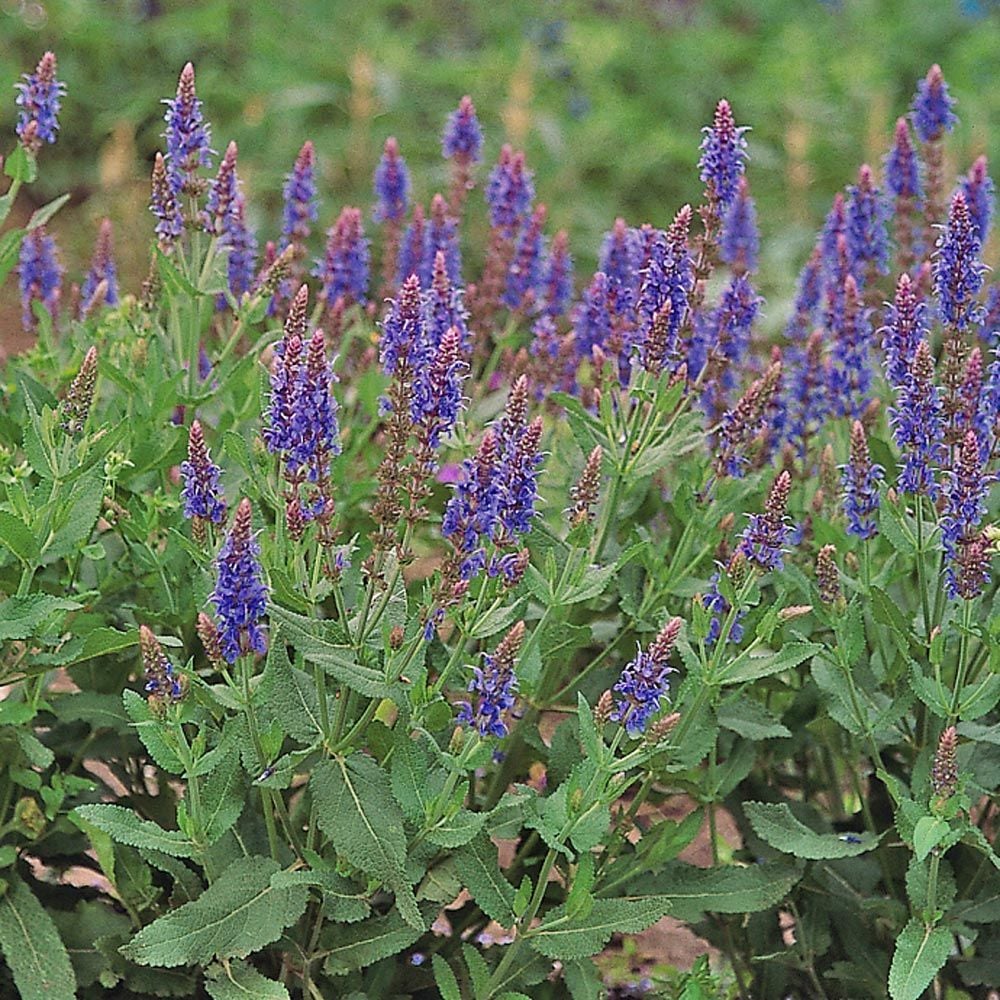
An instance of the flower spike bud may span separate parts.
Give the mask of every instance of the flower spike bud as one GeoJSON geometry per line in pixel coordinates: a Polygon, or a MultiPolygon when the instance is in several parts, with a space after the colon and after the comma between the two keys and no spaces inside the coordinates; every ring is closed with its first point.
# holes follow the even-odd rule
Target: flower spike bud
{"type": "Polygon", "coordinates": [[[843,508],[848,522],[847,532],[865,540],[872,538],[878,533],[874,514],[879,508],[878,482],[882,479],[883,468],[871,461],[866,433],[861,422],[856,419],[852,425],[849,463],[844,467],[842,481],[844,492],[843,508]]]}
{"type": "Polygon", "coordinates": [[[749,127],[737,127],[731,108],[727,100],[723,99],[717,103],[712,125],[703,129],[704,137],[700,146],[701,152],[699,163],[700,179],[705,183],[708,200],[719,210],[728,207],[736,194],[739,179],[746,169],[747,145],[744,136],[749,127]]]}
{"type": "Polygon", "coordinates": [[[952,131],[958,120],[952,109],[956,101],[951,96],[939,65],[933,64],[924,78],[918,84],[918,88],[912,103],[912,119],[915,132],[922,143],[933,142],[940,139],[947,133],[952,131]]]}
{"type": "Polygon", "coordinates": [[[400,155],[398,143],[395,137],[389,137],[385,142],[383,154],[374,176],[374,190],[377,201],[373,217],[378,222],[400,223],[404,218],[409,206],[410,178],[405,159],[400,155]]]}
{"type": "Polygon", "coordinates": [[[56,56],[50,51],[46,51],[40,60],[33,74],[23,74],[22,81],[15,85],[18,92],[15,102],[19,109],[16,132],[23,146],[29,153],[37,154],[43,143],[52,143],[56,141],[59,125],[57,116],[61,106],[61,99],[66,93],[65,85],[56,78],[57,65],[56,56]]]}
{"type": "Polygon", "coordinates": [[[483,138],[475,107],[471,98],[467,95],[462,97],[457,109],[449,116],[442,139],[442,155],[447,159],[451,159],[460,164],[467,165],[478,163],[481,157],[483,138]]]}
{"type": "Polygon", "coordinates": [[[787,471],[782,471],[772,485],[766,500],[763,514],[751,515],[750,520],[741,537],[737,552],[765,572],[783,568],[783,551],[791,532],[787,516],[787,508],[791,486],[791,477],[787,471]]]}
{"type": "Polygon", "coordinates": [[[593,521],[595,507],[599,499],[601,462],[603,455],[601,446],[597,445],[589,455],[579,479],[571,489],[573,505],[567,513],[572,527],[593,521]]]}
{"type": "Polygon", "coordinates": [[[217,235],[225,234],[229,226],[229,218],[234,210],[237,197],[239,193],[239,184],[237,172],[238,146],[232,140],[228,145],[215,178],[210,188],[206,208],[206,220],[209,231],[217,235]]]}
{"type": "Polygon", "coordinates": [[[139,632],[139,644],[145,679],[144,687],[150,706],[162,711],[167,704],[176,703],[183,699],[186,689],[185,679],[178,675],[173,665],[167,657],[153,632],[145,625],[141,625],[139,632]]]}
{"type": "Polygon", "coordinates": [[[836,561],[836,547],[829,543],[820,549],[816,559],[816,577],[821,599],[825,604],[840,606],[843,601],[843,595],[840,584],[838,567],[836,561]]]}
{"type": "Polygon", "coordinates": [[[61,414],[61,425],[66,434],[74,437],[82,433],[92,405],[96,380],[98,355],[96,346],[91,346],[87,351],[80,369],[70,386],[60,408],[61,414]]]}
{"type": "Polygon", "coordinates": [[[943,800],[950,798],[956,792],[958,781],[957,740],[957,729],[953,726],[949,726],[941,733],[933,762],[931,776],[931,784],[934,795],[943,800]]]}
{"type": "Polygon", "coordinates": [[[976,159],[961,185],[969,210],[973,230],[981,245],[985,246],[987,240],[995,206],[995,186],[989,175],[986,155],[982,155],[976,159]]]}
{"type": "Polygon", "coordinates": [[[154,230],[158,238],[162,249],[168,250],[181,235],[184,228],[184,219],[176,197],[176,193],[171,184],[165,159],[161,153],[157,151],[152,174],[150,209],[157,221],[154,230]]]}
{"type": "Polygon", "coordinates": [[[215,623],[207,613],[199,612],[196,623],[196,629],[208,659],[212,666],[219,670],[225,663],[221,650],[219,631],[215,623]]]}

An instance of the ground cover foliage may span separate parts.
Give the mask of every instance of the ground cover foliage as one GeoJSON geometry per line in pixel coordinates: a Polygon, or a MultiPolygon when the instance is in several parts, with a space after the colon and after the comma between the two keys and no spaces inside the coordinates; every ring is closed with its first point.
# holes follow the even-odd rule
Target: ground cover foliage
{"type": "MultiPolygon", "coordinates": [[[[17,281],[32,348],[4,365],[0,422],[0,684],[3,987],[24,997],[287,996],[599,997],[609,990],[607,955],[667,914],[691,926],[720,956],[682,976],[646,968],[636,989],[667,996],[919,997],[936,988],[976,997],[1000,979],[995,841],[999,684],[991,515],[1000,422],[999,298],[982,260],[995,200],[985,157],[951,177],[945,149],[956,122],[954,100],[937,65],[922,78],[877,161],[835,197],[779,341],[760,336],[759,250],[748,128],[722,99],[688,159],[705,192],[661,227],[610,220],[594,275],[575,274],[568,234],[553,231],[524,154],[492,143],[469,98],[441,116],[445,189],[414,193],[403,148],[390,136],[374,169],[374,205],[319,215],[317,149],[307,139],[284,183],[282,229],[270,240],[251,230],[237,146],[213,135],[188,63],[170,100],[149,189],[153,242],[142,287],[119,287],[112,226],[101,225],[90,264],[63,259],[47,227],[63,197],[0,234],[0,275],[17,281]],[[681,860],[705,825],[710,865],[681,860]],[[660,807],[682,800],[684,819],[659,819],[660,807]],[[461,242],[468,218],[486,238],[461,242]]],[[[66,89],[49,52],[20,82],[0,217],[45,166],[66,89]]]]}

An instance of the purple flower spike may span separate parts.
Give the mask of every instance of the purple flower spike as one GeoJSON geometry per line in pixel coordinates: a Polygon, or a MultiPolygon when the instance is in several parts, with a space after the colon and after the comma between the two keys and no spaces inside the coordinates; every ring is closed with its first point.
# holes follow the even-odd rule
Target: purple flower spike
{"type": "Polygon", "coordinates": [[[883,468],[871,461],[866,434],[860,421],[855,420],[852,426],[849,463],[843,468],[844,510],[848,523],[847,532],[863,540],[870,539],[878,533],[874,515],[879,506],[878,482],[882,479],[883,468]]]}
{"type": "Polygon", "coordinates": [[[738,180],[745,171],[747,156],[745,135],[749,127],[737,127],[728,101],[721,99],[716,108],[712,126],[703,128],[705,136],[700,146],[701,156],[699,161],[700,179],[706,184],[710,200],[714,201],[718,209],[726,209],[736,195],[738,180]]]}
{"type": "Polygon", "coordinates": [[[986,500],[989,484],[976,434],[970,429],[961,443],[954,470],[948,474],[945,512],[941,522],[942,540],[947,562],[945,570],[945,587],[950,598],[970,599],[978,595],[988,578],[988,559],[982,549],[982,542],[978,527],[986,512],[986,500]]]}
{"type": "Polygon", "coordinates": [[[92,306],[92,301],[98,289],[103,283],[102,304],[114,307],[119,301],[117,271],[113,255],[113,229],[110,219],[104,219],[101,224],[90,266],[80,291],[81,309],[88,313],[92,306]]]}
{"type": "Polygon", "coordinates": [[[293,421],[297,409],[303,357],[303,345],[302,338],[305,331],[305,319],[308,301],[308,288],[303,284],[296,295],[286,320],[283,339],[276,345],[271,366],[270,386],[271,393],[262,436],[269,451],[275,454],[289,451],[295,443],[293,421]]]}
{"type": "Polygon", "coordinates": [[[880,191],[875,185],[871,169],[868,165],[863,165],[859,171],[858,183],[848,189],[848,199],[846,207],[846,232],[848,252],[853,272],[859,280],[864,280],[867,270],[872,269],[881,274],[888,274],[888,234],[887,229],[888,207],[880,191]]]}
{"type": "Polygon", "coordinates": [[[44,143],[55,143],[59,126],[57,117],[61,107],[61,99],[66,93],[65,85],[56,78],[56,56],[49,50],[43,55],[33,74],[24,74],[22,82],[15,85],[18,92],[15,102],[19,109],[16,132],[23,145],[32,153],[37,153],[44,143]]]}
{"type": "Polygon", "coordinates": [[[439,194],[435,194],[431,202],[430,219],[426,229],[424,251],[421,259],[419,275],[423,286],[428,287],[433,279],[433,270],[435,259],[438,253],[443,253],[449,280],[455,285],[461,285],[461,253],[459,244],[457,219],[451,214],[446,200],[439,194]]]}
{"type": "Polygon", "coordinates": [[[914,130],[921,142],[926,143],[941,139],[943,135],[952,131],[958,120],[952,109],[955,103],[954,99],[950,97],[948,88],[939,65],[933,64],[925,78],[918,83],[918,88],[911,105],[914,130]]]}
{"type": "Polygon", "coordinates": [[[357,208],[345,207],[341,212],[335,225],[328,232],[325,258],[316,262],[313,274],[321,280],[322,287],[320,295],[330,306],[341,296],[348,302],[365,304],[369,278],[369,243],[364,234],[361,211],[357,208]]]}
{"type": "Polygon", "coordinates": [[[268,592],[263,582],[259,559],[260,548],[252,532],[252,512],[250,501],[244,497],[237,508],[233,526],[220,551],[217,562],[217,583],[211,599],[216,606],[222,655],[229,664],[235,663],[241,656],[251,652],[262,655],[266,653],[266,638],[259,624],[266,610],[268,592]]]}
{"type": "Polygon", "coordinates": [[[889,409],[889,420],[903,460],[898,482],[899,488],[905,492],[936,499],[939,493],[934,471],[944,456],[944,433],[943,410],[939,389],[934,383],[934,363],[927,340],[922,337],[917,344],[911,364],[902,381],[898,384],[896,406],[889,409]]]}
{"type": "Polygon", "coordinates": [[[340,453],[338,416],[338,405],[332,393],[332,386],[335,379],[326,356],[324,333],[318,328],[309,340],[305,365],[300,372],[300,382],[295,397],[291,426],[292,445],[287,456],[287,470],[293,477],[301,469],[307,469],[307,477],[310,482],[324,485],[329,475],[329,458],[340,453]]]}
{"type": "Polygon", "coordinates": [[[243,193],[237,193],[230,212],[226,217],[222,240],[229,252],[227,268],[229,290],[237,301],[245,294],[253,289],[256,277],[258,245],[255,235],[246,222],[246,205],[243,193]]]}
{"type": "Polygon", "coordinates": [[[442,533],[455,547],[460,580],[472,580],[486,565],[485,545],[493,537],[497,523],[498,492],[496,482],[498,466],[498,449],[496,433],[487,428],[475,457],[464,460],[459,481],[455,485],[455,491],[445,509],[441,527],[442,533]]]}
{"type": "Polygon", "coordinates": [[[157,221],[154,230],[162,247],[168,248],[182,235],[184,227],[184,219],[177,201],[176,193],[169,179],[165,160],[161,153],[157,152],[152,175],[150,209],[157,221]]]}
{"type": "Polygon", "coordinates": [[[922,191],[918,159],[913,148],[909,126],[905,117],[901,117],[896,121],[894,143],[892,148],[885,158],[885,181],[887,190],[895,199],[904,198],[916,200],[921,197],[922,191]]]}
{"type": "Polygon", "coordinates": [[[723,228],[720,243],[720,255],[722,260],[738,272],[751,272],[757,269],[759,246],[759,235],[755,204],[749,192],[749,185],[745,176],[741,176],[738,181],[736,194],[723,218],[723,228]]]}
{"type": "Polygon", "coordinates": [[[439,446],[441,438],[449,433],[454,427],[462,406],[462,383],[469,368],[461,354],[461,333],[455,326],[444,332],[430,365],[424,367],[415,380],[411,414],[413,422],[426,428],[426,438],[428,446],[435,451],[439,446]]]}
{"type": "Polygon", "coordinates": [[[196,174],[199,168],[207,168],[211,166],[213,151],[209,148],[210,132],[209,125],[203,121],[202,103],[196,96],[194,67],[189,61],[181,71],[175,98],[163,102],[167,105],[165,120],[167,127],[163,134],[168,152],[166,156],[168,175],[171,186],[176,193],[198,194],[199,190],[196,174]]]}
{"type": "Polygon", "coordinates": [[[790,341],[803,342],[811,335],[816,314],[822,296],[823,258],[821,247],[817,246],[799,275],[793,313],[786,328],[786,336],[790,341]]]}
{"type": "Polygon", "coordinates": [[[967,177],[962,180],[962,189],[967,203],[974,232],[981,245],[986,245],[995,205],[995,186],[989,175],[986,156],[979,156],[970,169],[967,177]]]}
{"type": "Polygon", "coordinates": [[[916,286],[909,274],[904,272],[899,279],[893,304],[888,310],[886,326],[881,330],[886,359],[885,363],[887,378],[891,386],[902,386],[915,355],[918,344],[929,335],[926,305],[920,297],[916,286]]]}
{"type": "Polygon", "coordinates": [[[179,702],[185,694],[185,686],[183,678],[177,674],[176,669],[167,657],[152,631],[145,625],[141,625],[139,631],[139,642],[145,680],[144,689],[151,704],[160,705],[179,702]]]}
{"type": "Polygon", "coordinates": [[[599,270],[605,274],[614,287],[627,290],[634,297],[638,293],[643,256],[642,238],[639,230],[628,227],[624,219],[617,218],[611,231],[605,234],[602,244],[599,262],[599,270]]]}
{"type": "Polygon", "coordinates": [[[417,275],[412,274],[404,282],[397,298],[391,302],[389,312],[382,325],[381,360],[384,372],[391,376],[401,362],[414,371],[419,370],[425,359],[427,345],[423,305],[420,284],[417,275]]]}
{"type": "Polygon", "coordinates": [[[387,222],[400,223],[405,217],[409,203],[410,182],[408,169],[404,158],[400,155],[397,141],[393,136],[386,140],[383,154],[374,176],[374,190],[377,201],[374,213],[374,217],[377,222],[387,222]]]}
{"type": "Polygon", "coordinates": [[[791,533],[787,515],[787,508],[791,486],[791,479],[788,471],[783,471],[774,482],[768,494],[763,514],[751,515],[750,520],[741,537],[738,548],[748,561],[766,572],[781,569],[783,565],[783,552],[791,533]]]}
{"type": "Polygon", "coordinates": [[[277,252],[292,244],[304,245],[311,232],[311,225],[318,217],[318,209],[316,201],[315,154],[313,143],[307,140],[301,148],[293,166],[291,173],[287,175],[283,191],[284,206],[282,235],[277,252]]]}
{"type": "Polygon", "coordinates": [[[22,325],[26,331],[35,330],[36,320],[32,306],[35,301],[40,302],[54,319],[60,298],[63,269],[59,261],[54,238],[48,234],[44,226],[39,226],[25,235],[21,247],[18,267],[19,285],[22,308],[22,325]]]}
{"type": "Polygon", "coordinates": [[[523,152],[514,153],[509,145],[504,145],[497,163],[490,174],[486,190],[491,226],[498,231],[507,239],[512,239],[519,229],[530,211],[534,195],[533,174],[526,167],[523,152]]]}
{"type": "Polygon", "coordinates": [[[397,286],[401,286],[405,279],[414,274],[420,276],[424,263],[427,239],[427,229],[424,209],[422,205],[418,203],[413,208],[412,218],[404,233],[398,257],[397,270],[397,286]]]}
{"type": "Polygon", "coordinates": [[[221,470],[211,459],[199,421],[195,420],[190,427],[187,460],[181,464],[181,473],[184,483],[181,496],[184,506],[184,517],[222,525],[226,516],[226,504],[219,484],[221,470]]]}
{"type": "Polygon", "coordinates": [[[508,721],[516,700],[517,680],[515,672],[516,660],[524,639],[525,627],[523,620],[515,625],[497,647],[492,655],[484,653],[482,667],[473,668],[474,676],[468,687],[468,692],[476,696],[474,705],[469,701],[460,701],[456,721],[460,725],[475,729],[482,736],[505,737],[509,732],[508,721]]]}
{"type": "Polygon", "coordinates": [[[544,267],[541,292],[543,312],[553,318],[561,316],[567,311],[573,292],[573,260],[569,252],[568,233],[564,230],[560,230],[553,239],[544,267]]]}
{"type": "Polygon", "coordinates": [[[581,301],[575,311],[574,319],[575,341],[580,358],[590,358],[594,347],[603,348],[609,342],[612,332],[612,320],[609,308],[609,280],[607,275],[599,271],[594,274],[592,280],[585,290],[581,301]]]}
{"type": "Polygon", "coordinates": [[[468,316],[464,306],[462,289],[453,285],[448,272],[446,257],[444,252],[440,251],[435,256],[432,272],[430,290],[425,294],[426,331],[428,342],[433,348],[437,348],[448,331],[453,328],[458,332],[460,352],[464,355],[468,355],[472,348],[470,333],[467,322],[468,316]]]}
{"type": "Polygon", "coordinates": [[[982,286],[985,266],[980,259],[981,246],[964,193],[960,191],[953,196],[945,229],[938,239],[934,269],[934,282],[942,320],[961,332],[978,320],[979,309],[975,301],[982,286]]]}
{"type": "Polygon", "coordinates": [[[229,142],[215,179],[210,187],[205,211],[207,231],[216,235],[224,234],[237,197],[240,189],[237,171],[238,149],[236,142],[229,142]]]}
{"type": "Polygon", "coordinates": [[[623,724],[629,735],[636,736],[644,731],[650,718],[659,711],[669,692],[669,674],[673,672],[669,660],[682,625],[682,619],[675,617],[668,622],[645,652],[638,646],[636,657],[625,666],[618,682],[614,685],[615,705],[609,719],[623,724]]]}
{"type": "Polygon", "coordinates": [[[461,100],[457,109],[449,116],[442,139],[442,155],[447,159],[453,159],[462,164],[470,165],[479,162],[481,158],[483,136],[474,105],[470,97],[466,95],[461,100]]]}
{"type": "Polygon", "coordinates": [[[540,204],[535,209],[520,235],[513,259],[507,273],[505,290],[502,301],[511,310],[530,310],[534,304],[541,278],[543,245],[543,228],[547,214],[546,206],[540,204]]]}
{"type": "Polygon", "coordinates": [[[836,339],[833,346],[830,389],[835,415],[859,417],[867,405],[872,379],[870,360],[871,325],[869,311],[864,308],[855,278],[848,274],[841,289],[830,288],[829,328],[836,339]],[[832,303],[835,296],[839,302],[832,303]]]}

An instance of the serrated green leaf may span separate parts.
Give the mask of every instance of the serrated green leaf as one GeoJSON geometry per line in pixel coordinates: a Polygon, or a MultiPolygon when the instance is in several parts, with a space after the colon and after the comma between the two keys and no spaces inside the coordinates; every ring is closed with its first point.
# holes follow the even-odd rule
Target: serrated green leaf
{"type": "Polygon", "coordinates": [[[756,834],[774,849],[805,859],[831,859],[857,856],[875,848],[879,842],[871,833],[862,833],[852,840],[846,840],[835,834],[821,834],[812,830],[793,816],[787,803],[773,803],[745,802],[744,808],[745,813],[756,834]]]}
{"type": "Polygon", "coordinates": [[[318,695],[315,681],[304,672],[293,667],[289,662],[280,626],[271,640],[261,687],[262,700],[278,721],[285,733],[302,744],[311,745],[323,736],[318,695]]]}
{"type": "Polygon", "coordinates": [[[431,843],[443,848],[452,849],[460,847],[470,842],[480,831],[483,827],[487,817],[485,813],[475,813],[463,809],[450,818],[444,819],[429,830],[426,835],[426,839],[431,843]]]}
{"type": "Polygon", "coordinates": [[[779,651],[760,654],[742,653],[728,665],[721,667],[718,680],[722,685],[745,683],[763,678],[797,666],[823,650],[822,644],[808,642],[790,642],[784,644],[779,651]]]}
{"type": "Polygon", "coordinates": [[[416,741],[404,736],[396,742],[391,762],[391,783],[392,791],[406,818],[414,822],[423,821],[427,813],[429,799],[432,794],[428,786],[429,761],[426,752],[416,741]]]}
{"type": "Polygon", "coordinates": [[[77,988],[76,978],[64,944],[52,919],[27,886],[17,876],[10,876],[7,881],[6,890],[0,897],[0,946],[22,1000],[74,1000],[77,988]]]}
{"type": "Polygon", "coordinates": [[[719,706],[716,714],[719,725],[736,733],[743,737],[754,741],[773,738],[787,738],[792,735],[790,730],[777,719],[760,703],[748,697],[740,697],[734,700],[728,700],[719,706]]]}
{"type": "Polygon", "coordinates": [[[14,514],[0,509],[0,545],[4,546],[10,550],[18,559],[27,564],[34,565],[39,556],[38,542],[30,526],[14,514]]]}
{"type": "Polygon", "coordinates": [[[266,978],[251,965],[243,960],[223,963],[214,963],[205,972],[205,988],[214,1000],[289,1000],[289,994],[286,987],[282,984],[266,978]]]}
{"type": "Polygon", "coordinates": [[[56,612],[79,609],[81,605],[75,601],[46,594],[34,593],[21,596],[13,596],[0,603],[0,641],[26,639],[33,636],[40,625],[56,612]]]}
{"type": "Polygon", "coordinates": [[[780,902],[801,877],[802,870],[782,861],[749,866],[732,866],[700,868],[674,860],[666,864],[660,872],[634,882],[630,888],[657,892],[671,901],[671,915],[685,921],[696,922],[704,912],[729,913],[753,913],[768,909],[780,902]]]}
{"type": "Polygon", "coordinates": [[[950,828],[947,822],[940,817],[924,816],[915,825],[913,836],[914,853],[918,861],[923,861],[948,833],[950,828]]]}
{"type": "Polygon", "coordinates": [[[588,567],[582,580],[560,597],[560,603],[568,605],[581,602],[595,598],[603,592],[614,577],[619,567],[616,563],[601,567],[588,567]]]}
{"type": "Polygon", "coordinates": [[[56,478],[56,463],[52,448],[45,438],[42,419],[30,393],[25,392],[24,400],[29,419],[23,430],[23,448],[28,461],[36,472],[50,482],[56,478]]]}
{"type": "Polygon", "coordinates": [[[206,840],[209,845],[214,844],[236,823],[242,813],[246,799],[246,788],[238,751],[234,743],[224,747],[217,764],[208,777],[203,786],[204,814],[203,820],[206,840]]]}
{"type": "Polygon", "coordinates": [[[371,908],[366,894],[358,890],[350,880],[333,871],[300,869],[295,871],[282,871],[275,874],[271,881],[273,886],[280,887],[295,885],[303,885],[315,887],[323,891],[324,913],[328,919],[339,922],[352,923],[370,916],[371,908]]]}
{"type": "Polygon", "coordinates": [[[195,844],[181,832],[165,830],[155,823],[142,819],[130,810],[113,804],[89,804],[77,807],[70,815],[71,819],[77,816],[110,836],[115,842],[138,848],[148,848],[175,857],[184,858],[194,856],[195,844]]]}
{"type": "Polygon", "coordinates": [[[122,701],[126,714],[132,721],[137,734],[152,758],[158,766],[172,774],[182,774],[185,768],[176,752],[166,741],[162,724],[153,714],[146,700],[136,692],[127,689],[123,692],[122,701]]]}
{"type": "Polygon", "coordinates": [[[172,966],[207,963],[214,958],[243,958],[278,939],[285,927],[297,920],[305,910],[309,892],[305,886],[272,887],[271,878],[281,868],[272,858],[246,857],[235,860],[198,899],[167,914],[141,930],[121,950],[122,954],[141,965],[172,966]]]}
{"type": "Polygon", "coordinates": [[[412,928],[423,925],[411,887],[405,876],[406,839],[401,809],[392,797],[389,776],[370,758],[361,754],[355,754],[347,758],[338,758],[320,763],[313,773],[310,784],[316,806],[319,825],[337,851],[354,865],[383,882],[395,892],[399,911],[412,928]]]}
{"type": "Polygon", "coordinates": [[[499,869],[497,849],[486,834],[482,833],[458,851],[455,857],[455,867],[462,882],[484,913],[503,927],[508,928],[516,923],[513,909],[515,890],[499,869]]]}
{"type": "Polygon", "coordinates": [[[420,927],[415,927],[403,919],[400,913],[395,910],[384,916],[375,918],[345,927],[337,927],[333,936],[332,946],[328,948],[324,968],[328,974],[336,976],[343,975],[395,954],[411,946],[424,932],[423,921],[420,927]]]}
{"type": "Polygon", "coordinates": [[[615,932],[636,933],[649,927],[669,911],[671,903],[667,896],[639,896],[633,897],[595,900],[587,915],[571,918],[566,916],[562,906],[547,915],[544,921],[528,934],[532,947],[548,958],[566,960],[582,959],[599,952],[615,932]]]}
{"type": "Polygon", "coordinates": [[[33,212],[26,226],[26,230],[30,232],[45,224],[68,202],[71,197],[70,192],[59,196],[45,205],[40,207],[33,212]]]}
{"type": "Polygon", "coordinates": [[[75,484],[68,503],[60,510],[52,525],[53,534],[42,548],[42,556],[47,561],[65,556],[89,539],[101,511],[104,494],[104,482],[102,469],[94,469],[75,484]]]}
{"type": "Polygon", "coordinates": [[[919,1000],[933,978],[949,957],[953,943],[952,933],[944,926],[929,928],[916,919],[911,919],[897,939],[889,976],[888,987],[892,1000],[919,1000]]]}
{"type": "Polygon", "coordinates": [[[442,1000],[462,1000],[462,994],[455,974],[444,958],[435,953],[432,958],[432,966],[436,984],[439,990],[442,1000]]]}

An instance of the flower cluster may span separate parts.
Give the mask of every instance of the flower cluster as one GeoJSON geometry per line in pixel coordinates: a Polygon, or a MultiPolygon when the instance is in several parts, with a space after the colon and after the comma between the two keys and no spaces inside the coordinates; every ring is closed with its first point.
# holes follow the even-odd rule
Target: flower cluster
{"type": "Polygon", "coordinates": [[[660,711],[669,691],[669,675],[673,670],[668,663],[683,622],[676,616],[666,624],[645,651],[639,645],[635,658],[626,665],[618,681],[614,686],[615,704],[609,719],[623,724],[629,735],[636,736],[644,731],[650,718],[660,711]]]}
{"type": "Polygon", "coordinates": [[[871,461],[866,433],[860,421],[854,420],[851,432],[849,461],[843,470],[842,481],[844,493],[843,508],[848,523],[847,532],[863,540],[871,539],[877,532],[877,525],[874,516],[879,506],[878,482],[882,479],[884,469],[871,461]]]}
{"type": "Polygon", "coordinates": [[[204,522],[223,524],[226,517],[226,504],[219,484],[221,469],[211,460],[200,422],[195,420],[190,427],[187,460],[181,464],[181,474],[184,484],[181,495],[184,506],[184,517],[194,519],[196,533],[203,535],[204,522]]]}
{"type": "Polygon", "coordinates": [[[145,680],[144,687],[151,705],[163,707],[171,703],[177,703],[184,697],[186,686],[183,677],[177,671],[166,655],[151,629],[141,624],[139,631],[140,651],[145,680]]]}
{"type": "Polygon", "coordinates": [[[747,155],[747,143],[745,137],[748,127],[737,127],[729,102],[723,99],[717,105],[712,126],[703,129],[704,135],[699,163],[700,178],[707,186],[710,198],[721,208],[727,208],[736,195],[739,178],[745,172],[747,155]]]}
{"type": "Polygon", "coordinates": [[[60,301],[62,278],[64,271],[59,259],[54,238],[47,232],[44,226],[39,226],[28,233],[22,242],[18,266],[19,289],[22,307],[22,323],[25,330],[33,330],[37,322],[33,304],[39,302],[54,320],[60,301]]]}
{"type": "Polygon", "coordinates": [[[482,666],[473,668],[473,678],[468,685],[468,691],[475,696],[475,704],[470,701],[458,702],[459,710],[456,720],[459,725],[475,729],[482,736],[505,737],[509,732],[508,721],[516,700],[517,680],[515,669],[517,658],[524,640],[525,626],[523,620],[514,625],[492,654],[484,653],[482,666]]]}
{"type": "Polygon", "coordinates": [[[219,623],[219,642],[223,657],[230,664],[234,663],[242,656],[252,652],[262,655],[267,651],[266,639],[259,622],[266,612],[268,591],[263,581],[260,560],[260,549],[252,530],[252,510],[249,500],[244,497],[238,505],[231,530],[224,542],[217,559],[217,582],[211,598],[215,606],[219,623]]]}
{"type": "Polygon", "coordinates": [[[15,104],[19,107],[16,133],[24,146],[32,153],[37,153],[43,143],[55,143],[59,129],[58,114],[61,108],[61,99],[66,93],[65,85],[56,78],[57,63],[55,55],[49,50],[41,58],[33,74],[23,74],[23,80],[15,86],[18,91],[15,104]]]}

